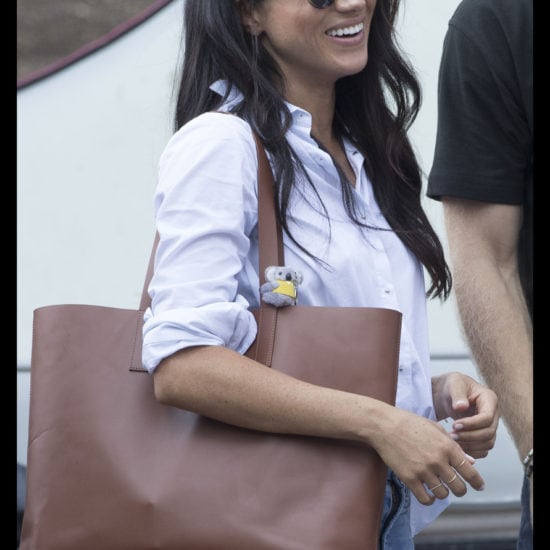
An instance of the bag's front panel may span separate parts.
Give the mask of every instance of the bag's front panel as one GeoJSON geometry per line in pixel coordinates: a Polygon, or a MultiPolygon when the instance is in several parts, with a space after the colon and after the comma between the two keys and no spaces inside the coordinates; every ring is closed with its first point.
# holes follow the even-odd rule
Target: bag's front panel
{"type": "MultiPolygon", "coordinates": [[[[375,550],[378,524],[378,505],[382,500],[387,469],[370,449],[350,443],[314,438],[270,435],[237,428],[159,404],[154,397],[151,375],[128,370],[141,329],[141,313],[136,311],[86,306],[54,306],[36,311],[31,378],[31,423],[29,433],[27,495],[20,550],[215,550],[375,550]]],[[[293,354],[308,371],[321,368],[322,358],[308,362],[293,354]]],[[[273,368],[281,361],[277,344],[273,368]]],[[[347,353],[342,340],[337,355],[347,353]]],[[[283,356],[286,367],[291,369],[288,358],[283,356]]],[[[333,346],[325,336],[319,340],[333,346]]],[[[279,319],[278,332],[285,322],[279,319]]]]}

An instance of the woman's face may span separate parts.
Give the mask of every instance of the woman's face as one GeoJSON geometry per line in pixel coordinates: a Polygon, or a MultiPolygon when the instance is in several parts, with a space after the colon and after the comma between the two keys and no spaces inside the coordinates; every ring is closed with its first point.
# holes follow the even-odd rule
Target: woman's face
{"type": "Polygon", "coordinates": [[[369,31],[376,0],[336,0],[325,9],[317,9],[307,0],[265,0],[259,3],[252,14],[245,18],[249,31],[260,36],[264,45],[276,60],[284,74],[289,85],[332,86],[338,78],[358,73],[366,66],[368,55],[367,47],[369,31]]]}

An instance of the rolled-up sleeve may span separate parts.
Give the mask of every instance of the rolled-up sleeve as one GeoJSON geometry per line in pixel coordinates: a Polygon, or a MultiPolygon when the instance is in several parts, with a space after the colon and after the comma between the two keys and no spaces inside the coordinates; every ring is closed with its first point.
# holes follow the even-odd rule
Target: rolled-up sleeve
{"type": "Polygon", "coordinates": [[[244,353],[256,337],[256,323],[249,309],[253,281],[247,275],[254,271],[249,264],[250,236],[257,223],[257,161],[255,145],[249,126],[237,117],[208,112],[183,127],[170,139],[159,161],[159,179],[153,200],[159,241],[155,257],[155,269],[149,288],[151,303],[144,316],[142,360],[146,369],[151,373],[163,359],[186,347],[201,345],[220,345],[244,353]]]}

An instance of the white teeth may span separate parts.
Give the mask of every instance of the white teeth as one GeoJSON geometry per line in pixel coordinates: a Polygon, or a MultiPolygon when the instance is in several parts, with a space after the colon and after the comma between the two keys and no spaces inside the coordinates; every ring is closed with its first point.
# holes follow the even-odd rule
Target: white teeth
{"type": "Polygon", "coordinates": [[[330,36],[340,36],[338,37],[345,36],[354,35],[358,33],[363,29],[364,25],[365,24],[361,23],[356,25],[339,29],[331,30],[326,33],[330,36]]]}

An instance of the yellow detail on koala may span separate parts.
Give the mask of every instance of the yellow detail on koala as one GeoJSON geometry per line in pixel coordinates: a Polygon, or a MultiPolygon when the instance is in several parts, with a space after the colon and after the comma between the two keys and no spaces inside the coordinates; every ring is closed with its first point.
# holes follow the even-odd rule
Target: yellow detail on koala
{"type": "Polygon", "coordinates": [[[296,299],[297,293],[296,287],[292,281],[277,280],[279,286],[272,291],[274,293],[279,293],[290,297],[296,299]]]}

